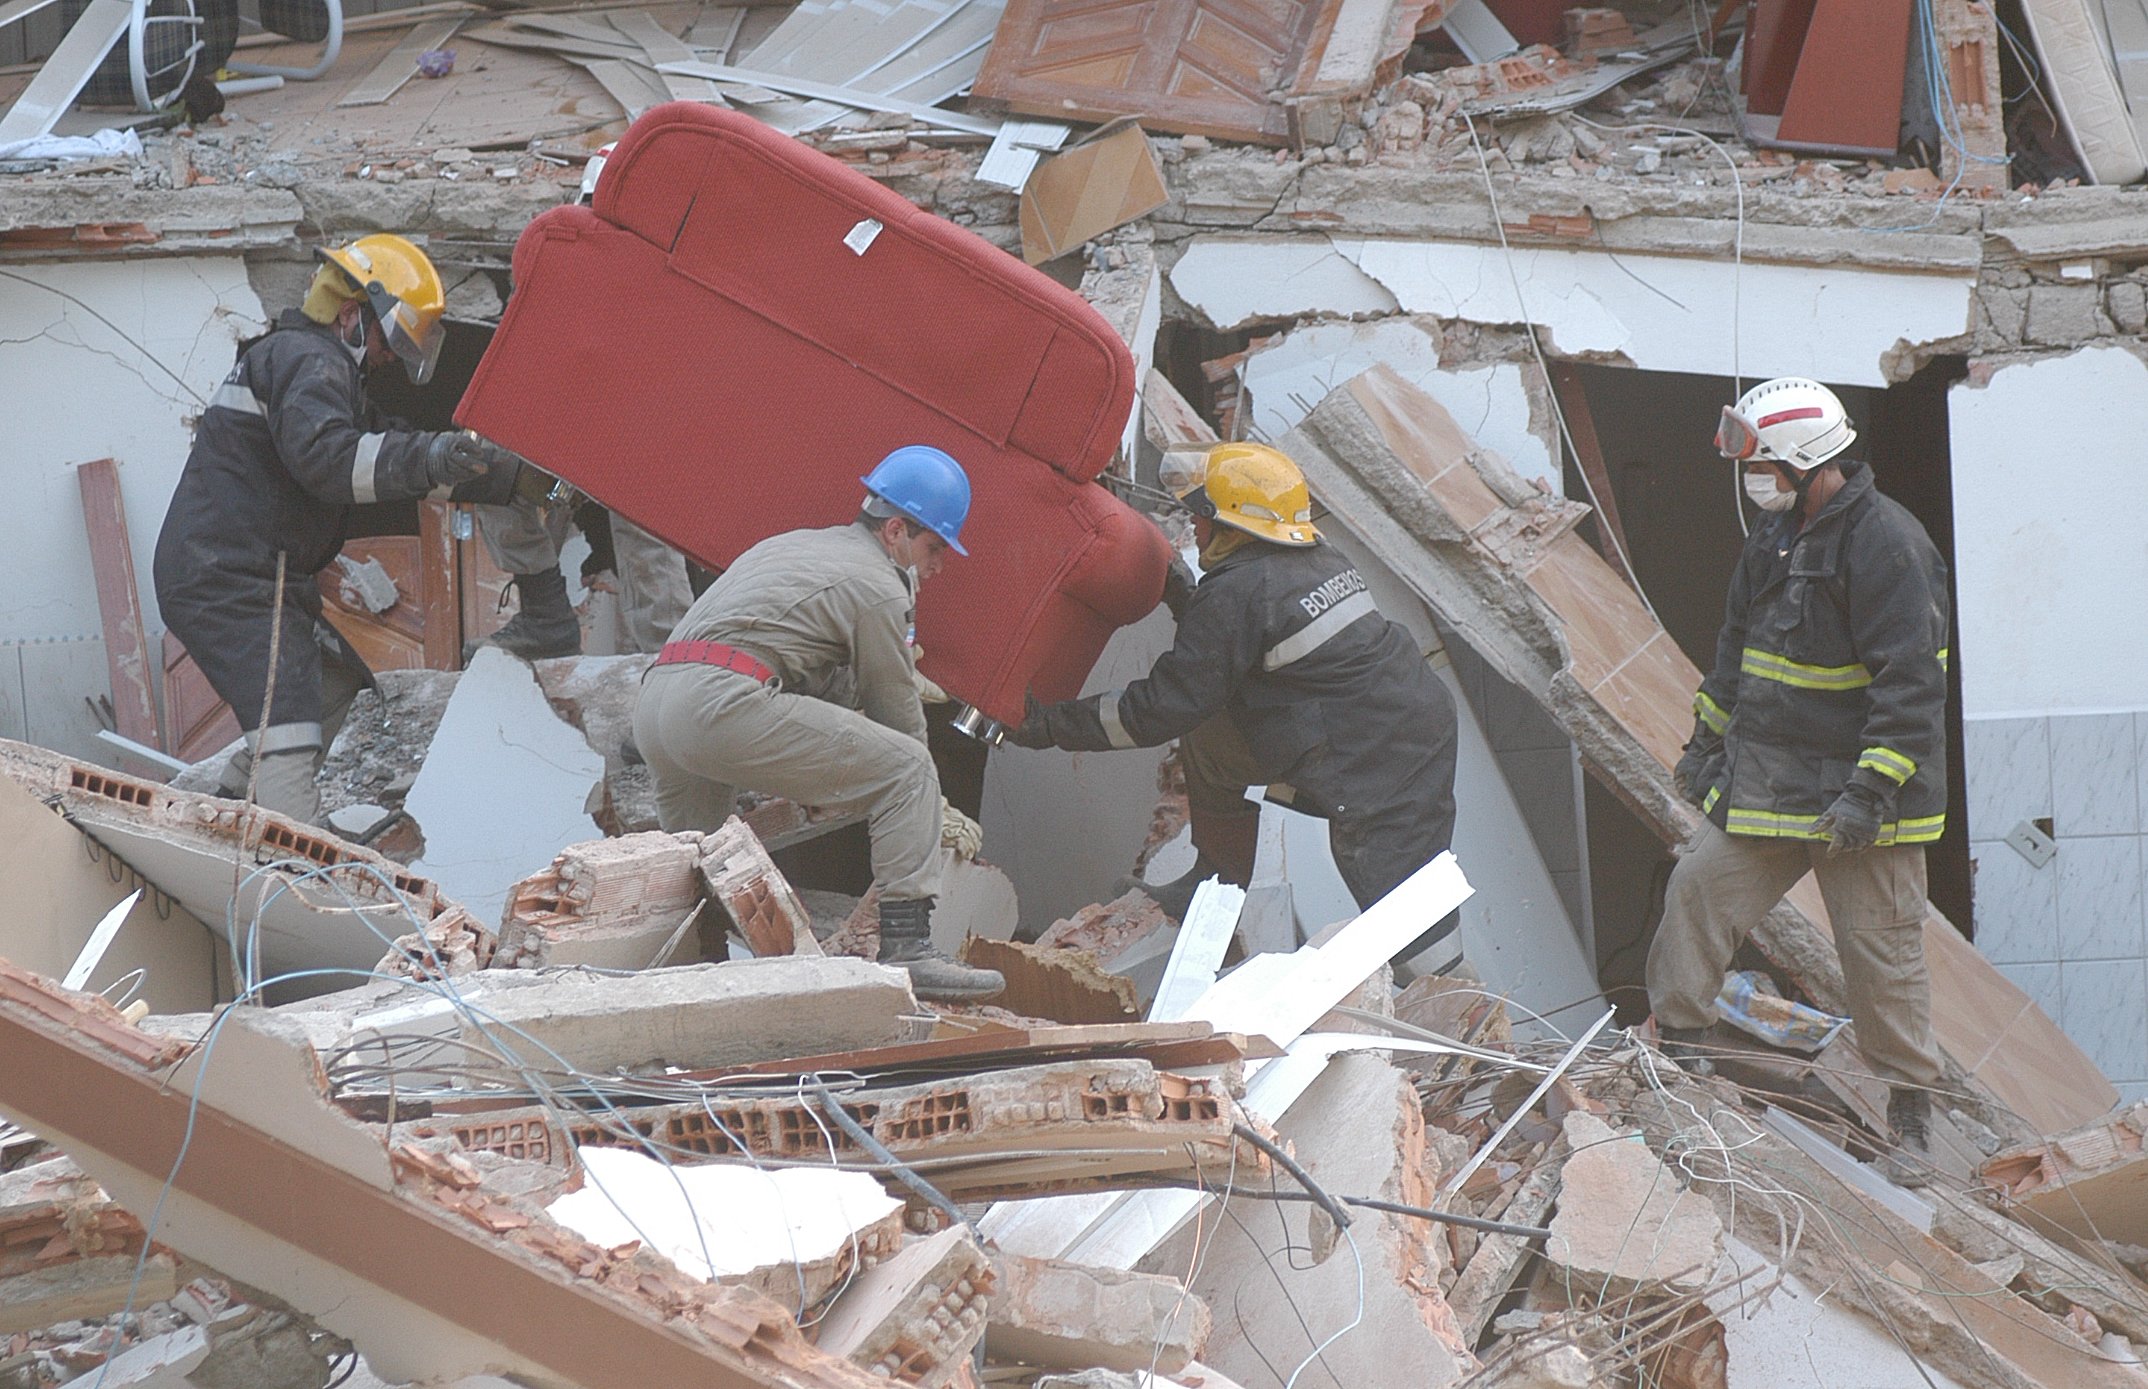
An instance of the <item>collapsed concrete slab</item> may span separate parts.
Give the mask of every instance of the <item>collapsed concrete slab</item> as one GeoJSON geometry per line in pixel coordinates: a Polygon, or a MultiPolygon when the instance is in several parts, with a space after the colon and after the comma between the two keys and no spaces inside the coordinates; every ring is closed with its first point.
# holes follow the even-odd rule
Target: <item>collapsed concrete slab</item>
{"type": "MultiPolygon", "coordinates": [[[[901,1161],[923,1164],[936,1186],[958,1200],[1049,1191],[1112,1189],[1161,1179],[1194,1180],[1204,1170],[1264,1171],[1262,1156],[1231,1129],[1230,1096],[1220,1080],[1177,1076],[1137,1060],[1087,1060],[960,1074],[928,1083],[847,1088],[831,1097],[852,1120],[901,1161]]],[[[528,1109],[441,1115],[414,1126],[412,1132],[450,1135],[463,1148],[558,1164],[569,1150],[658,1142],[680,1162],[748,1159],[778,1162],[871,1163],[874,1155],[831,1119],[824,1100],[811,1094],[733,1092],[686,1104],[617,1107],[614,1112],[575,1117],[528,1109]]]]}
{"type": "Polygon", "coordinates": [[[355,1345],[392,1382],[500,1372],[533,1386],[641,1386],[656,1380],[730,1387],[866,1389],[872,1376],[807,1344],[784,1309],[753,1292],[692,1283],[656,1260],[617,1256],[573,1235],[512,1198],[485,1191],[475,1168],[406,1144],[385,1150],[375,1134],[337,1112],[319,1088],[319,1059],[262,1028],[257,1010],[232,1010],[184,1083],[172,1084],[168,1069],[186,1048],[132,1029],[98,998],[67,994],[13,968],[0,965],[0,1113],[49,1137],[129,1209],[163,1211],[151,1237],[253,1286],[265,1287],[355,1345]]]}
{"type": "MultiPolygon", "coordinates": [[[[433,881],[383,856],[312,827],[230,799],[172,790],[24,744],[0,740],[0,772],[57,811],[226,941],[236,932],[247,972],[259,978],[303,969],[370,973],[387,943],[418,928],[442,927],[468,914],[433,881]],[[234,897],[234,864],[244,869],[234,897]]],[[[331,978],[315,988],[335,988],[345,981],[331,978]]]]}
{"type": "MultiPolygon", "coordinates": [[[[1574,530],[1587,508],[1544,493],[1476,444],[1436,401],[1385,368],[1374,368],[1333,391],[1279,445],[1302,466],[1316,495],[1458,635],[1508,680],[1540,702],[1610,788],[1667,842],[1683,842],[1698,825],[1697,813],[1676,792],[1669,773],[1691,726],[1691,700],[1701,675],[1632,591],[1574,530]]],[[[2082,1051],[1945,921],[1930,911],[1922,934],[1931,975],[1933,1030],[1950,1060],[2005,1107],[2041,1131],[2070,1127],[2110,1108],[2117,1093],[2082,1051]]],[[[1821,1008],[1842,1011],[1840,972],[1816,884],[1808,876],[1755,934],[1755,941],[1821,1008]]]]}
{"type": "Polygon", "coordinates": [[[996,1261],[998,1282],[990,1309],[985,1341],[988,1356],[1037,1366],[1176,1373],[1200,1357],[1214,1324],[1208,1303],[1190,1293],[1176,1278],[1004,1255],[996,1261]]]}
{"type": "MultiPolygon", "coordinates": [[[[1408,1366],[1410,1383],[1431,1387],[1453,1384],[1477,1365],[1438,1289],[1443,1245],[1429,1223],[1399,1215],[1353,1208],[1349,1230],[1339,1232],[1315,1205],[1290,1203],[1197,1234],[1207,1251],[1195,1261],[1196,1232],[1182,1232],[1158,1248],[1141,1266],[1158,1274],[1199,1266],[1191,1291],[1229,1314],[1219,1318],[1202,1359],[1243,1383],[1269,1383],[1307,1359],[1321,1342],[1344,1332],[1319,1352],[1320,1382],[1347,1386],[1394,1383],[1395,1366],[1408,1366]]],[[[1377,1055],[1352,1054],[1335,1058],[1277,1126],[1301,1165],[1327,1191],[1420,1206],[1433,1204],[1422,1110],[1405,1074],[1377,1055]]]]}
{"type": "Polygon", "coordinates": [[[1705,1291],[1722,1256],[1723,1225],[1706,1199],[1687,1190],[1678,1177],[1652,1154],[1639,1133],[1619,1134],[1595,1116],[1578,1110],[1565,1116],[1564,1135],[1572,1155],[1564,1162],[1558,1206],[1543,1253],[1556,1270],[1553,1278],[1576,1305],[1591,1305],[1639,1295],[1697,1295],[1705,1291]]]}
{"type": "Polygon", "coordinates": [[[545,988],[516,990],[486,1002],[483,1017],[463,1017],[462,1036],[469,1046],[539,1071],[556,1071],[562,1062],[595,1075],[654,1066],[713,1067],[841,1048],[867,1047],[901,1040],[909,1034],[904,1018],[918,1010],[905,971],[853,959],[784,957],[675,967],[625,976],[572,973],[549,976],[545,988]]]}

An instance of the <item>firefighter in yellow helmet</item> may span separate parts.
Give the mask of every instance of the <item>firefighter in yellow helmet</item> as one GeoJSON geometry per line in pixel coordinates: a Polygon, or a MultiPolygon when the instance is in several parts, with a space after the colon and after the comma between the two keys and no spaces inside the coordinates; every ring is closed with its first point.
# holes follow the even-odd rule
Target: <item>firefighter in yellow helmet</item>
{"type": "MultiPolygon", "coordinates": [[[[1163,481],[1194,515],[1203,573],[1195,586],[1178,577],[1164,596],[1179,623],[1174,644],[1142,680],[1105,694],[1034,708],[1009,738],[1020,746],[1089,750],[1153,746],[1180,739],[1197,861],[1190,873],[1151,892],[1169,912],[1182,915],[1196,885],[1212,874],[1242,885],[1251,880],[1259,809],[1245,797],[1249,786],[1266,786],[1268,797],[1327,820],[1336,864],[1358,903],[1367,907],[1449,846],[1454,820],[1456,709],[1411,636],[1380,614],[1364,578],[1345,556],[1319,536],[1304,475],[1288,456],[1263,444],[1225,442],[1190,460],[1168,459],[1163,481]]],[[[1431,946],[1444,932],[1435,930],[1416,949],[1431,946]]]]}
{"type": "Polygon", "coordinates": [[[314,774],[357,689],[373,682],[367,666],[326,620],[315,577],[340,551],[359,505],[452,495],[456,500],[507,501],[526,468],[516,456],[468,432],[422,432],[383,416],[366,395],[366,372],[396,361],[420,385],[430,379],[442,346],[444,298],[439,275],[423,251],[400,236],[377,234],[318,252],[319,266],[300,308],[283,314],[268,333],[242,345],[236,364],[205,408],[158,540],[153,574],[163,618],[241,721],[247,743],[225,773],[225,790],[242,795],[252,777],[258,803],[305,821],[320,811],[314,774]],[[275,641],[271,615],[281,610],[281,638],[275,641]],[[277,652],[270,700],[271,647],[277,652]]]}

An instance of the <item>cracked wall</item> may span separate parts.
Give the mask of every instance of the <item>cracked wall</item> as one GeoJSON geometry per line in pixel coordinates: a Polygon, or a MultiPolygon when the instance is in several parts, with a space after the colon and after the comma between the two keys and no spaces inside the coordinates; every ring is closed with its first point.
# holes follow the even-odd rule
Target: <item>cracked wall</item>
{"type": "Polygon", "coordinates": [[[218,255],[0,266],[0,476],[7,488],[11,540],[0,566],[0,734],[84,756],[98,756],[97,725],[83,701],[109,689],[102,633],[75,465],[95,458],[116,457],[152,654],[164,630],[150,579],[153,550],[167,505],[191,444],[191,425],[233,363],[237,340],[261,331],[265,318],[239,255],[218,255]]]}

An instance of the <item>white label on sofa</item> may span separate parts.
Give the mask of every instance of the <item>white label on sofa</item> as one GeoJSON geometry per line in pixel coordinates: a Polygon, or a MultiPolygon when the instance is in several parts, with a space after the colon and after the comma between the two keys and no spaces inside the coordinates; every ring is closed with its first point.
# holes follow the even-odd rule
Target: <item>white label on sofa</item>
{"type": "Polygon", "coordinates": [[[867,218],[858,222],[844,238],[844,244],[856,254],[862,256],[874,241],[883,229],[883,224],[875,219],[867,218]]]}

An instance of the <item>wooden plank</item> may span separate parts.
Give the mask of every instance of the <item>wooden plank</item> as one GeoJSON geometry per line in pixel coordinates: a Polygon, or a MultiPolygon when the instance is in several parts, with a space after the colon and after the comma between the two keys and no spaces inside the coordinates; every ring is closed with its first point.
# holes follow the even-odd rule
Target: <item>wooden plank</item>
{"type": "Polygon", "coordinates": [[[564,58],[578,57],[622,61],[641,61],[646,57],[633,44],[623,41],[605,42],[534,32],[513,22],[504,22],[473,28],[462,36],[500,47],[522,49],[547,53],[564,58]]]}
{"type": "Polygon", "coordinates": [[[435,670],[460,670],[462,640],[456,549],[448,519],[449,503],[428,500],[419,504],[419,605],[422,611],[422,651],[424,666],[435,670]]]}
{"type": "Polygon", "coordinates": [[[801,43],[810,42],[829,17],[847,7],[849,0],[801,0],[778,25],[750,50],[742,66],[766,67],[780,62],[801,43]]]}
{"type": "Polygon", "coordinates": [[[104,637],[116,731],[127,738],[163,750],[153,686],[151,661],[116,460],[105,458],[84,463],[77,469],[104,637]]]}
{"type": "Polygon", "coordinates": [[[629,120],[637,119],[647,110],[670,99],[669,93],[639,65],[614,59],[570,59],[589,73],[624,110],[629,120]]]}
{"type": "Polygon", "coordinates": [[[1290,113],[1275,95],[1292,87],[1308,51],[1318,52],[1336,16],[1336,0],[1288,0],[1259,8],[1223,0],[1011,0],[972,93],[977,99],[1003,108],[1058,120],[1100,121],[1137,114],[1146,128],[1268,144],[1284,144],[1291,135],[1290,113]]]}
{"type": "Polygon", "coordinates": [[[239,737],[242,731],[231,708],[218,696],[177,638],[166,632],[163,638],[165,721],[169,740],[166,750],[191,763],[209,757],[239,737]]]}
{"type": "Polygon", "coordinates": [[[71,104],[111,47],[128,26],[134,8],[128,0],[92,0],[35,77],[0,121],[0,144],[44,136],[71,104]]]}
{"type": "Polygon", "coordinates": [[[461,25],[463,17],[455,16],[430,21],[414,28],[380,60],[373,70],[351,91],[335,103],[339,108],[382,104],[387,101],[415,74],[417,61],[423,53],[441,47],[461,25]]]}
{"type": "MultiPolygon", "coordinates": [[[[696,61],[699,56],[692,47],[659,24],[646,11],[625,11],[613,14],[611,18],[614,29],[640,48],[652,66],[667,62],[696,61]]],[[[727,104],[714,83],[702,79],[672,74],[661,74],[661,78],[672,99],[727,104]]]]}
{"type": "Polygon", "coordinates": [[[694,19],[685,36],[687,42],[696,48],[712,52],[719,61],[730,61],[733,56],[732,50],[740,35],[747,13],[744,7],[732,6],[703,9],[694,19]]]}
{"type": "Polygon", "coordinates": [[[717,81],[764,87],[797,96],[833,102],[863,110],[888,112],[906,115],[921,124],[990,137],[997,133],[1000,122],[802,79],[784,74],[700,62],[660,64],[658,72],[704,77],[717,81]]]}

